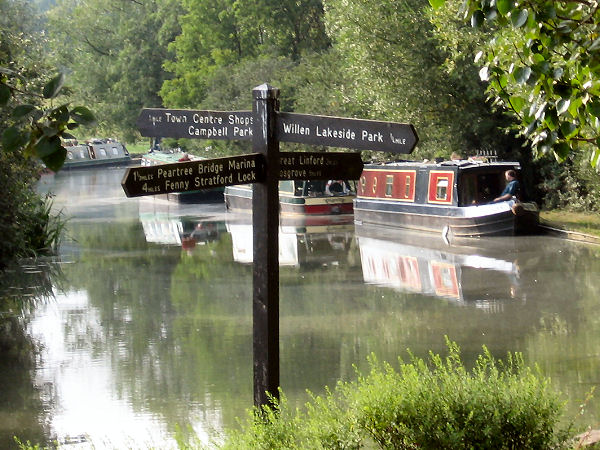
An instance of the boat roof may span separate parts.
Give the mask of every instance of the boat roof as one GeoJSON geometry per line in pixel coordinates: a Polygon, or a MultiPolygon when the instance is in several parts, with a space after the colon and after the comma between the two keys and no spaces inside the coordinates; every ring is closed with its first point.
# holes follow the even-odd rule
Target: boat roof
{"type": "Polygon", "coordinates": [[[454,167],[464,170],[487,168],[520,169],[520,163],[517,161],[495,161],[483,160],[472,158],[465,160],[419,161],[411,161],[407,160],[386,162],[382,163],[366,163],[364,167],[381,167],[381,166],[402,168],[403,167],[409,168],[422,167],[432,169],[454,167]]]}

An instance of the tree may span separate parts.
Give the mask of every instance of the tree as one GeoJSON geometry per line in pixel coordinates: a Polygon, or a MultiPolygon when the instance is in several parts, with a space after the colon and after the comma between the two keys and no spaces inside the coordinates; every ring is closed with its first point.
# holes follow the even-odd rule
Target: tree
{"type": "Polygon", "coordinates": [[[423,4],[417,0],[392,0],[383,3],[375,0],[352,1],[330,0],[326,5],[326,23],[336,51],[341,57],[339,63],[343,66],[350,83],[344,86],[346,102],[357,106],[344,108],[368,112],[369,118],[413,123],[420,137],[417,155],[425,157],[440,156],[448,157],[454,150],[467,156],[483,149],[493,149],[504,155],[517,145],[512,138],[499,131],[497,123],[506,123],[506,119],[491,111],[485,100],[484,86],[478,80],[476,67],[470,62],[456,64],[454,71],[447,70],[448,53],[433,34],[433,28],[423,4]]]}
{"type": "Polygon", "coordinates": [[[0,234],[5,238],[0,241],[0,268],[3,268],[13,257],[29,255],[45,250],[58,239],[61,226],[50,213],[50,205],[39,197],[35,190],[35,182],[39,173],[35,160],[40,159],[51,169],[58,170],[63,164],[66,152],[61,143],[61,137],[66,137],[71,130],[93,121],[93,115],[85,107],[73,107],[69,104],[55,104],[63,87],[64,77],[61,73],[48,81],[48,75],[52,70],[46,61],[43,35],[37,32],[38,24],[35,13],[27,2],[16,0],[0,0],[0,189],[3,194],[0,198],[0,234]]]}
{"type": "MultiPolygon", "coordinates": [[[[479,76],[488,83],[488,94],[493,101],[512,113],[518,122],[520,134],[528,139],[536,156],[550,154],[562,162],[573,151],[589,151],[591,165],[597,167],[600,160],[600,70],[600,11],[596,1],[581,0],[558,2],[551,0],[497,0],[468,0],[460,12],[475,27],[482,27],[491,34],[491,39],[479,42],[480,50],[475,57],[481,66],[479,76]]],[[[443,15],[446,0],[430,0],[430,4],[443,15]]]]}
{"type": "Polygon", "coordinates": [[[161,66],[169,57],[168,45],[180,31],[176,18],[180,11],[180,0],[155,0],[142,2],[127,0],[91,0],[84,2],[77,0],[60,0],[50,12],[48,25],[57,64],[69,72],[74,91],[73,98],[86,104],[94,105],[101,130],[106,133],[119,134],[126,142],[138,138],[135,122],[142,107],[162,107],[162,101],[157,92],[168,75],[161,66]]]}
{"type": "MultiPolygon", "coordinates": [[[[177,57],[164,65],[174,74],[173,78],[165,81],[160,94],[168,106],[198,108],[211,101],[213,87],[218,83],[232,84],[223,79],[223,72],[239,75],[242,68],[256,69],[256,62],[274,61],[276,67],[282,66],[279,60],[288,58],[297,62],[305,53],[326,48],[329,44],[322,20],[322,4],[320,0],[288,0],[280,1],[220,0],[208,2],[201,0],[184,0],[186,14],[180,18],[182,32],[171,46],[177,57]]],[[[255,73],[248,72],[240,77],[255,80],[255,73]]],[[[264,66],[259,73],[271,72],[271,77],[278,75],[264,66]]],[[[272,79],[263,79],[259,82],[272,82],[272,79]]]]}

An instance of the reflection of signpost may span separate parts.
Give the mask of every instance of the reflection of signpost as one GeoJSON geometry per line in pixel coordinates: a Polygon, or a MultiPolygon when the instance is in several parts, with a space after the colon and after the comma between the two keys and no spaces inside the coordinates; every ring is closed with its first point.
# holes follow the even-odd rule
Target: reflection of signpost
{"type": "Polygon", "coordinates": [[[253,183],[253,310],[254,402],[257,407],[269,403],[268,393],[277,398],[279,385],[279,274],[278,251],[279,213],[278,180],[343,179],[359,179],[363,164],[359,153],[293,152],[279,153],[279,142],[294,142],[307,144],[402,153],[411,153],[419,139],[412,125],[397,123],[278,112],[278,90],[264,83],[253,90],[253,111],[206,111],[155,109],[143,109],[136,123],[142,136],[184,138],[252,140],[253,154],[238,156],[128,169],[122,181],[123,189],[128,197],[194,190],[238,184],[253,183]]]}

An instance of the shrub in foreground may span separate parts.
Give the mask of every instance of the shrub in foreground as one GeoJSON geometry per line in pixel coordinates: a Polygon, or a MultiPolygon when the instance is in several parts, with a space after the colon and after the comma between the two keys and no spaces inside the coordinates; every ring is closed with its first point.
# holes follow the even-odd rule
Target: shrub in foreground
{"type": "Polygon", "coordinates": [[[451,449],[477,448],[482,449],[545,449],[566,446],[573,425],[561,425],[564,404],[550,385],[550,381],[535,370],[525,367],[520,354],[509,354],[506,361],[495,360],[485,347],[472,370],[467,370],[462,362],[458,346],[448,342],[449,354],[445,359],[432,353],[427,362],[411,355],[409,363],[401,362],[398,370],[371,357],[369,373],[352,382],[340,382],[332,392],[328,390],[324,396],[312,396],[305,409],[292,411],[283,395],[274,408],[267,407],[250,413],[248,421],[241,433],[232,433],[223,448],[300,448],[355,449],[367,447],[407,449],[417,448],[436,449],[440,448],[451,449]]]}

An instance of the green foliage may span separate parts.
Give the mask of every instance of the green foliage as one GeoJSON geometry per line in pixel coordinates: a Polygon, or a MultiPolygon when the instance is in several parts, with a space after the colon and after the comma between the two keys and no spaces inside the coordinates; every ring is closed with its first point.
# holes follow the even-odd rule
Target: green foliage
{"type": "Polygon", "coordinates": [[[177,0],[159,0],[144,2],[117,0],[97,0],[82,2],[75,0],[61,0],[48,12],[48,26],[55,65],[68,69],[73,90],[70,96],[72,101],[93,105],[98,119],[98,131],[110,135],[120,135],[124,141],[131,142],[139,138],[135,123],[141,107],[162,107],[162,102],[158,93],[167,75],[162,66],[170,57],[167,46],[180,31],[177,17],[181,10],[181,2],[177,0]]]}
{"type": "MultiPolygon", "coordinates": [[[[173,78],[165,81],[160,93],[166,104],[175,107],[203,108],[207,104],[218,104],[220,110],[233,99],[227,96],[217,97],[217,92],[223,92],[219,84],[230,85],[229,76],[240,74],[248,80],[257,80],[259,74],[267,75],[241,95],[250,97],[252,88],[264,82],[270,82],[286,73],[286,69],[274,74],[275,69],[281,69],[278,59],[290,59],[295,62],[304,54],[327,47],[329,42],[322,21],[322,5],[320,0],[283,1],[279,2],[236,0],[223,0],[212,2],[197,0],[185,0],[186,14],[180,18],[182,32],[169,48],[177,55],[174,60],[165,62],[165,67],[173,73],[173,78]],[[276,63],[273,67],[266,63],[276,63]]],[[[250,108],[250,102],[243,107],[250,108]]]]}
{"type": "MultiPolygon", "coordinates": [[[[66,156],[66,150],[62,145],[61,138],[72,138],[70,131],[75,129],[82,125],[93,125],[95,121],[94,115],[86,107],[78,106],[69,110],[69,105],[65,104],[55,107],[36,106],[31,104],[20,104],[18,101],[12,108],[10,126],[3,131],[1,142],[4,151],[23,150],[25,155],[40,159],[50,169],[57,172],[62,166],[66,156]]],[[[64,75],[61,73],[54,77],[43,86],[41,98],[53,101],[59,94],[64,84],[64,75]]],[[[0,83],[9,90],[9,95],[1,106],[11,109],[10,101],[14,91],[22,93],[17,86],[19,74],[6,69],[7,76],[0,78],[0,83]]]]}
{"type": "Polygon", "coordinates": [[[449,156],[453,151],[469,156],[480,150],[493,149],[504,155],[519,144],[500,131],[498,125],[505,121],[486,104],[484,89],[478,80],[475,66],[463,57],[456,56],[451,70],[447,68],[449,54],[433,33],[433,27],[424,4],[417,0],[380,2],[375,0],[356,2],[333,0],[326,3],[326,24],[339,60],[331,72],[337,73],[342,69],[345,73],[343,84],[339,88],[346,104],[351,104],[353,109],[370,118],[415,124],[420,140],[415,157],[449,156]]]}
{"type": "Polygon", "coordinates": [[[68,136],[71,130],[93,121],[93,115],[84,107],[71,108],[69,104],[53,105],[64,84],[64,75],[58,75],[49,80],[46,75],[50,70],[44,62],[43,49],[44,40],[42,35],[36,32],[34,16],[27,3],[16,1],[0,1],[0,28],[2,38],[0,42],[0,159],[0,188],[3,194],[0,198],[0,232],[5,238],[0,241],[0,267],[4,267],[12,258],[26,256],[47,251],[57,243],[62,229],[62,220],[50,214],[50,199],[41,199],[34,189],[40,168],[36,167],[38,157],[51,169],[58,170],[63,164],[66,153],[59,138],[68,136]]]}
{"type": "Polygon", "coordinates": [[[327,391],[324,397],[313,397],[305,412],[291,411],[283,394],[281,402],[272,408],[264,407],[250,416],[243,433],[230,436],[223,448],[363,448],[374,444],[379,448],[457,448],[517,448],[542,449],[566,447],[571,430],[571,425],[560,425],[563,405],[547,380],[536,370],[525,367],[520,354],[509,354],[505,362],[494,359],[485,347],[471,371],[464,367],[457,344],[448,342],[449,354],[445,359],[433,353],[427,362],[412,355],[409,363],[401,361],[399,370],[394,370],[390,364],[380,364],[373,355],[370,359],[370,372],[365,376],[360,374],[357,381],[338,384],[333,392],[327,391]]]}
{"type": "MultiPolygon", "coordinates": [[[[565,161],[571,151],[585,151],[592,166],[596,167],[600,159],[600,103],[598,99],[600,92],[600,59],[598,51],[600,44],[600,12],[594,2],[580,1],[557,2],[550,0],[515,2],[507,0],[492,2],[485,0],[468,0],[459,13],[475,27],[485,26],[493,38],[479,42],[480,52],[477,57],[481,65],[480,78],[488,84],[488,92],[491,99],[512,113],[518,122],[520,134],[528,140],[537,155],[552,154],[559,161],[565,161]]],[[[442,4],[456,2],[430,1],[431,5],[443,14],[442,4]]]]}

